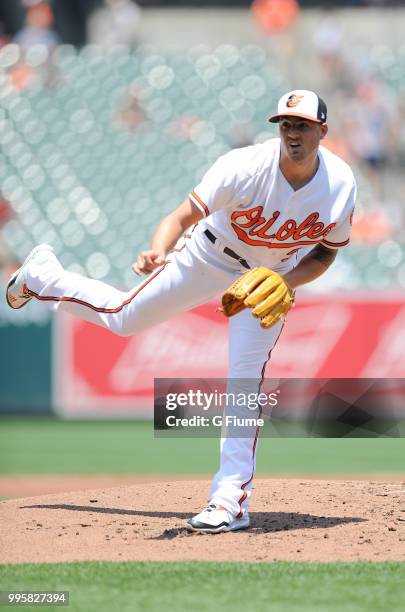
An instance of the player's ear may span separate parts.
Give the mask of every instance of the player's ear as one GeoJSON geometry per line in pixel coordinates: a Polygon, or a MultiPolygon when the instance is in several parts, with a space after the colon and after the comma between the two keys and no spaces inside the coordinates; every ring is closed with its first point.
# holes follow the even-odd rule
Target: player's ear
{"type": "Polygon", "coordinates": [[[323,123],[322,125],[321,123],[321,134],[320,139],[324,139],[326,136],[328,132],[328,127],[327,123],[323,123]]]}

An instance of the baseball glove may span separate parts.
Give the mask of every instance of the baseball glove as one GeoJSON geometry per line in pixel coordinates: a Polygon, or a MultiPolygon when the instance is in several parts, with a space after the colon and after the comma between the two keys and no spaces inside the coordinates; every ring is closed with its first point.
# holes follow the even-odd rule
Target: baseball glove
{"type": "Polygon", "coordinates": [[[243,275],[229,287],[222,297],[222,310],[226,317],[230,317],[238,313],[247,307],[252,308],[252,315],[260,319],[260,325],[264,328],[269,328],[286,315],[293,304],[293,291],[281,276],[277,273],[265,267],[258,267],[250,270],[243,275]]]}

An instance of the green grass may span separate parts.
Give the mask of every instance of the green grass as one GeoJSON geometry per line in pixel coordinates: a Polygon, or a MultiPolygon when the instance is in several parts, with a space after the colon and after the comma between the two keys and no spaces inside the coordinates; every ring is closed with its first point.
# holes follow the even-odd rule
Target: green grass
{"type": "MultiPolygon", "coordinates": [[[[143,474],[210,474],[217,469],[219,457],[219,439],[155,439],[151,422],[65,422],[44,418],[2,419],[0,421],[0,473],[6,474],[29,473],[120,473],[143,474]]],[[[387,439],[344,439],[262,438],[259,444],[257,468],[257,474],[314,474],[405,473],[405,438],[387,439]]]]}
{"type": "Polygon", "coordinates": [[[155,612],[163,610],[184,611],[258,612],[264,610],[289,612],[338,611],[350,612],[371,611],[399,611],[405,609],[405,563],[342,563],[320,564],[292,563],[283,562],[254,564],[246,563],[131,563],[92,562],[88,563],[54,564],[26,564],[1,566],[0,577],[0,589],[5,590],[70,590],[70,604],[67,609],[73,611],[113,610],[155,612]]]}

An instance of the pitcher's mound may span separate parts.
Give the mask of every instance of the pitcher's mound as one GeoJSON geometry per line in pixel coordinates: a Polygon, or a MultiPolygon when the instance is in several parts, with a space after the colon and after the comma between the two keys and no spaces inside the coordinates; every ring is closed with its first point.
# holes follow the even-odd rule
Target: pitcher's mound
{"type": "Polygon", "coordinates": [[[205,504],[209,481],[146,482],[135,485],[56,494],[1,502],[0,538],[1,542],[0,563],[31,562],[57,562],[87,560],[147,560],[162,561],[170,560],[255,561],[290,560],[310,561],[405,560],[405,512],[403,504],[405,489],[405,482],[334,481],[293,479],[257,479],[251,506],[251,528],[247,531],[213,535],[188,533],[184,527],[186,519],[200,511],[205,504]]]}

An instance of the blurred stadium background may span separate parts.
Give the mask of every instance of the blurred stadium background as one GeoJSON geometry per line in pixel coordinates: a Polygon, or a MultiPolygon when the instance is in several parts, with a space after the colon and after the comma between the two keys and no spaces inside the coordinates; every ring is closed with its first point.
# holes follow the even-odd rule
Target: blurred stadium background
{"type": "MultiPolygon", "coordinates": [[[[268,375],[306,377],[404,377],[403,339],[405,318],[405,182],[403,168],[405,157],[405,7],[402,2],[365,1],[317,2],[282,0],[173,2],[116,0],[2,0],[0,11],[0,287],[3,294],[8,277],[37,242],[50,242],[66,268],[128,289],[138,282],[129,268],[139,250],[146,247],[157,221],[181,202],[216,158],[230,148],[260,142],[277,135],[267,118],[282,93],[294,87],[316,89],[328,102],[330,131],[326,145],[352,164],[360,187],[351,245],[342,251],[329,273],[301,292],[301,305],[293,314],[268,375]]],[[[150,416],[153,376],[224,376],[226,361],[226,327],[210,306],[188,315],[185,327],[174,322],[142,335],[139,340],[113,338],[98,328],[60,317],[55,319],[37,303],[15,314],[0,300],[0,342],[2,350],[0,409],[3,413],[56,411],[67,416],[150,416]]]]}

